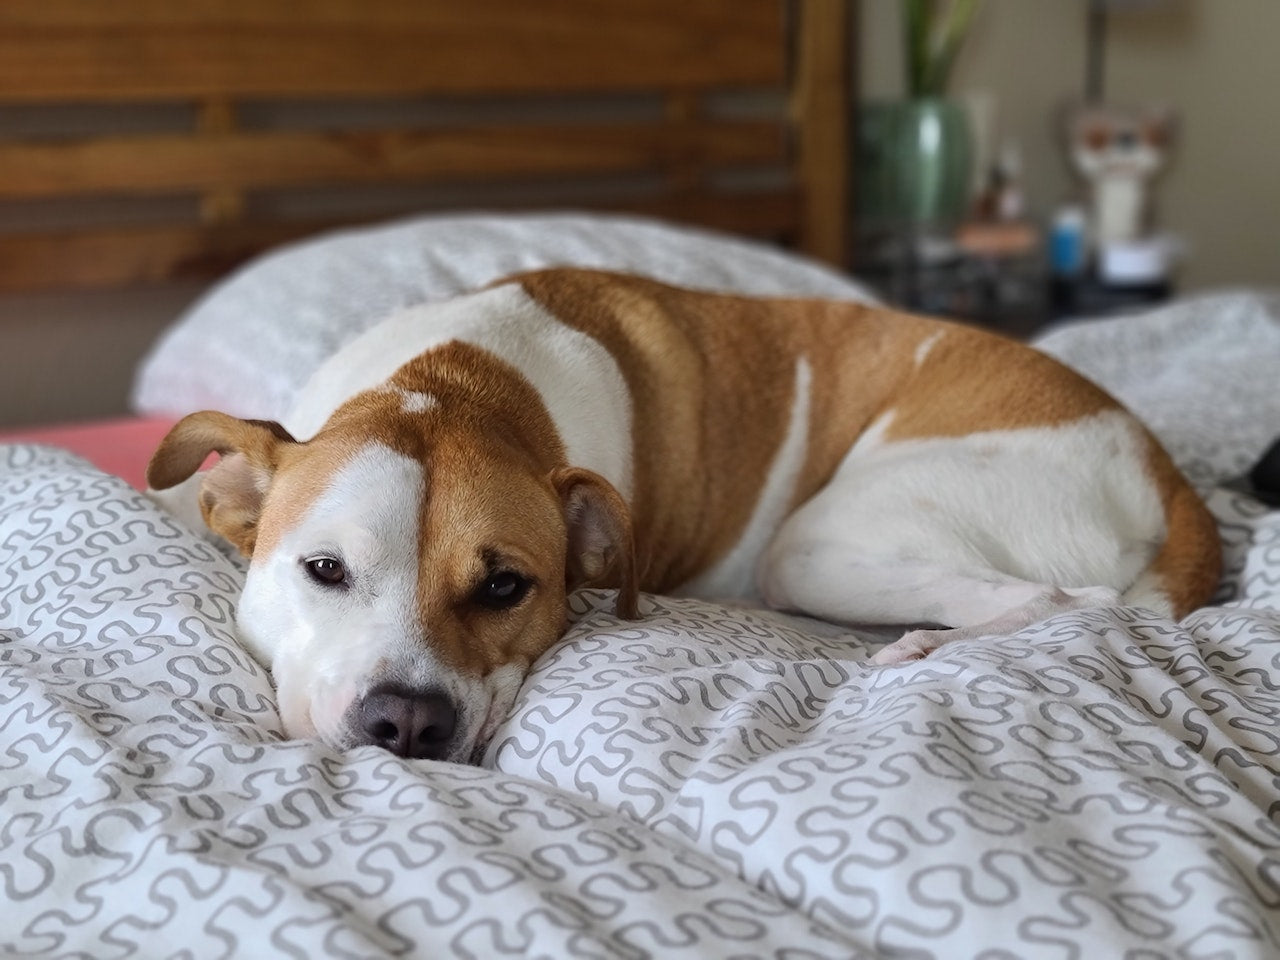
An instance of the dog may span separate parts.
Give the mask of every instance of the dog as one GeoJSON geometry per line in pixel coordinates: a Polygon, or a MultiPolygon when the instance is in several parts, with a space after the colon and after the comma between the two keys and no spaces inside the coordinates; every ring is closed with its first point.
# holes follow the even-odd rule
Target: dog
{"type": "Polygon", "coordinates": [[[639,591],[750,600],[840,623],[914,626],[872,657],[882,667],[924,657],[945,643],[1013,631],[1059,612],[1125,602],[1179,618],[1208,600],[1219,578],[1220,546],[1214,519],[1150,433],[1103,390],[1038,351],[979,329],[851,302],[754,298],[683,290],[633,275],[564,268],[522,274],[452,300],[403,309],[357,338],[317,369],[285,426],[212,412],[194,413],[173,426],[148,464],[148,485],[251,558],[236,620],[249,651],[273,671],[285,733],[345,749],[372,743],[405,757],[473,762],[511,708],[527,670],[566,631],[567,594],[584,584],[616,588],[616,615],[635,619],[639,591]],[[196,472],[213,450],[222,455],[211,470],[196,472]]]}

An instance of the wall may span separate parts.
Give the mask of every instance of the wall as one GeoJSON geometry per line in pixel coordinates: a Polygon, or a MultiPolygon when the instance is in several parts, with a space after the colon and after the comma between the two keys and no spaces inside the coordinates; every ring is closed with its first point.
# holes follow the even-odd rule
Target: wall
{"type": "Polygon", "coordinates": [[[201,287],[189,284],[159,286],[133,291],[33,293],[0,297],[0,427],[107,417],[126,413],[133,370],[159,332],[199,294],[201,287]]]}
{"type": "MultiPolygon", "coordinates": [[[[1118,102],[1167,101],[1180,116],[1178,154],[1156,190],[1161,223],[1189,243],[1189,256],[1179,280],[1183,290],[1238,284],[1280,286],[1280,175],[1280,110],[1275,97],[1280,85],[1280,59],[1274,49],[1280,33],[1280,3],[1275,0],[1167,0],[1111,15],[1107,54],[1107,96],[1118,102]]],[[[956,65],[952,92],[990,102],[997,136],[1013,136],[1022,150],[1028,199],[1042,215],[1068,194],[1076,184],[1060,147],[1054,117],[1063,102],[1082,93],[1085,64],[1085,3],[1081,0],[986,0],[969,42],[956,65]]],[[[900,0],[861,0],[858,81],[864,98],[901,94],[900,0]]]]}

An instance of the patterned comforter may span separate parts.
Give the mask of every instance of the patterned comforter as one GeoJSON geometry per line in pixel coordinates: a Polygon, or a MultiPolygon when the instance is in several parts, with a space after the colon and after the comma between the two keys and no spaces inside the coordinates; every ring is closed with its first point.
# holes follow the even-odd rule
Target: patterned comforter
{"type": "MultiPolygon", "coordinates": [[[[0,451],[0,954],[28,957],[222,956],[695,957],[1274,957],[1280,954],[1280,512],[1221,485],[1208,494],[1226,541],[1227,571],[1217,603],[1176,624],[1131,607],[1064,614],[1012,636],[948,646],[921,663],[874,669],[865,660],[883,635],[702,602],[647,597],[642,622],[616,622],[604,593],[580,593],[570,634],[538,664],[480,768],[399,759],[371,747],[340,754],[310,742],[284,742],[268,675],[236,645],[232,620],[243,568],[117,480],[58,450],[18,445],[0,451]]],[[[1043,345],[1098,377],[1148,418],[1195,480],[1210,489],[1239,471],[1280,426],[1280,328],[1263,302],[1218,299],[1150,319],[1062,331],[1043,345]],[[1146,330],[1127,369],[1114,345],[1146,330]]]]}

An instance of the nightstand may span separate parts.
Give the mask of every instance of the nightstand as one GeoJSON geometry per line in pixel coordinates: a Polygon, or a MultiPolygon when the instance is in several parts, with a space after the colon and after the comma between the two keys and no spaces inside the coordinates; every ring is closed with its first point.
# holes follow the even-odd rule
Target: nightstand
{"type": "Polygon", "coordinates": [[[1026,336],[1052,319],[1048,273],[1037,228],[1027,224],[1009,224],[980,229],[969,228],[949,235],[909,230],[885,232],[865,237],[858,248],[855,273],[869,284],[890,304],[911,311],[967,321],[1016,336],[1026,336]]]}
{"type": "Polygon", "coordinates": [[[865,237],[859,245],[854,272],[876,290],[888,304],[907,310],[969,322],[1017,337],[1028,337],[1050,323],[1071,318],[1097,317],[1152,307],[1168,300],[1173,294],[1173,284],[1121,286],[1103,284],[1087,272],[1076,278],[1055,277],[1049,269],[1041,232],[1033,223],[969,224],[952,234],[943,235],[921,231],[896,231],[865,237]]]}

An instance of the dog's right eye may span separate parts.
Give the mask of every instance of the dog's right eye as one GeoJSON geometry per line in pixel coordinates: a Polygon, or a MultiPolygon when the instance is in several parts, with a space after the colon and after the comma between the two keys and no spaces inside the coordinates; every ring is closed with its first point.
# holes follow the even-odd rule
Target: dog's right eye
{"type": "Polygon", "coordinates": [[[316,582],[325,586],[335,586],[343,584],[346,580],[346,572],[342,563],[331,557],[315,557],[304,561],[304,565],[311,578],[316,582]]]}

